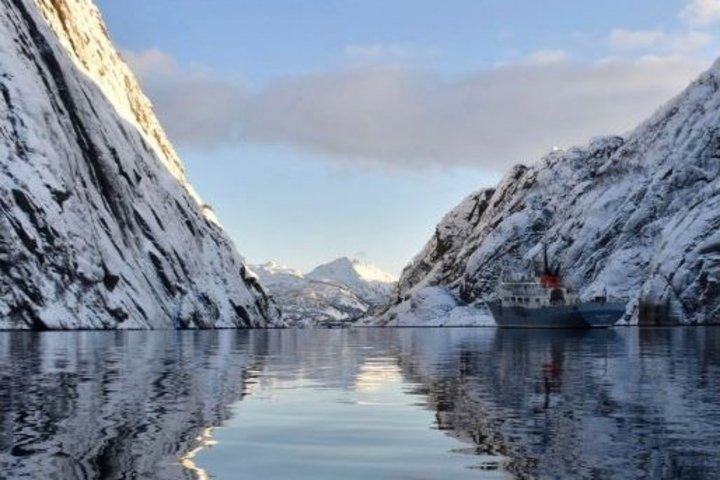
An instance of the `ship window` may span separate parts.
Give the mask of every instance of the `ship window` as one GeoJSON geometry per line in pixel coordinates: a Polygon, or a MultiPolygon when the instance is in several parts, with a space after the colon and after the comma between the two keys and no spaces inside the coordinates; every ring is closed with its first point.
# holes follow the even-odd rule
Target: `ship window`
{"type": "Polygon", "coordinates": [[[534,299],[536,300],[536,303],[540,303],[540,299],[538,298],[534,299]]]}

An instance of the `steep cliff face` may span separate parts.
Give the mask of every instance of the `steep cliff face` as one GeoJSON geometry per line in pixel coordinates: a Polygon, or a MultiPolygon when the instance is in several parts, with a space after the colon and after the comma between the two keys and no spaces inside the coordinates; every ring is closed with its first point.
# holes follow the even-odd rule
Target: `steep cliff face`
{"type": "Polygon", "coordinates": [[[602,292],[630,299],[624,321],[669,319],[684,322],[720,322],[720,61],[628,136],[596,139],[587,146],[553,152],[532,167],[515,166],[495,189],[484,190],[470,196],[443,219],[429,243],[404,270],[392,302],[379,321],[386,324],[411,308],[417,297],[430,288],[441,288],[451,294],[454,306],[471,303],[493,294],[501,274],[516,271],[527,272],[545,244],[567,280],[585,298],[602,292]]]}
{"type": "Polygon", "coordinates": [[[97,8],[88,0],[0,0],[0,265],[0,328],[159,328],[260,327],[279,323],[277,310],[254,277],[248,274],[242,261],[207,205],[203,204],[186,181],[183,167],[154,115],[152,107],[110,41],[97,8]]]}

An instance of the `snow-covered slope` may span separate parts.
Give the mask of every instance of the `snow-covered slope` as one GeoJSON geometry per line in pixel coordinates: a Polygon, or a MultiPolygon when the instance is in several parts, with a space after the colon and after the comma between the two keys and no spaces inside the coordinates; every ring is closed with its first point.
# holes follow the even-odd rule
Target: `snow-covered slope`
{"type": "Polygon", "coordinates": [[[397,279],[391,275],[383,271],[378,267],[372,264],[355,259],[350,259],[346,257],[342,257],[326,264],[320,265],[306,275],[310,279],[335,283],[346,286],[371,305],[377,305],[386,301],[388,295],[397,279]]]}
{"type": "Polygon", "coordinates": [[[550,153],[533,167],[515,166],[495,189],[482,190],[468,197],[440,222],[432,239],[404,270],[392,301],[378,321],[393,324],[399,317],[424,310],[419,299],[438,288],[452,296],[445,310],[477,301],[493,293],[502,272],[527,271],[533,259],[538,259],[543,241],[569,283],[585,298],[606,290],[608,294],[630,299],[625,320],[631,322],[720,322],[720,61],[628,136],[596,139],[586,146],[550,153]]]}
{"type": "Polygon", "coordinates": [[[136,81],[110,41],[97,8],[88,0],[0,0],[0,264],[0,328],[129,328],[265,326],[279,322],[277,310],[245,266],[208,206],[202,203],[186,180],[182,165],[136,81]]]}
{"type": "Polygon", "coordinates": [[[316,268],[306,275],[287,267],[280,266],[271,262],[251,267],[273,298],[282,309],[284,319],[292,325],[322,325],[353,321],[372,313],[387,297],[392,288],[393,277],[372,264],[341,258],[316,268]]]}

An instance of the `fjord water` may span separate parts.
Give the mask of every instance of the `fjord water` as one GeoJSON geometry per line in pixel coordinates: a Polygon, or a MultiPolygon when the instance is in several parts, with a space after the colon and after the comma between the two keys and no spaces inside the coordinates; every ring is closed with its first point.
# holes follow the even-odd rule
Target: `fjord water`
{"type": "Polygon", "coordinates": [[[473,329],[399,329],[142,332],[0,332],[0,478],[90,479],[97,478],[337,479],[644,478],[650,479],[715,478],[720,468],[720,327],[565,331],[473,329]]]}

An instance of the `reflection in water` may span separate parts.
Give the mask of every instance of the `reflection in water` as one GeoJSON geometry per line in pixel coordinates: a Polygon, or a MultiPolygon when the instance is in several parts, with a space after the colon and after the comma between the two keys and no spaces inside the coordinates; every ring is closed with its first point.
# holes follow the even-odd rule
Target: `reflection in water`
{"type": "Polygon", "coordinates": [[[520,478],[668,478],[712,478],[720,467],[720,328],[676,328],[660,330],[625,329],[581,332],[499,330],[490,335],[471,335],[450,347],[430,361],[423,350],[423,342],[417,339],[413,352],[402,354],[409,377],[422,379],[428,389],[440,425],[452,435],[472,441],[481,451],[497,453],[511,458],[506,468],[520,478]]]}
{"type": "Polygon", "coordinates": [[[77,479],[94,478],[256,478],[259,471],[263,478],[497,478],[645,478],[649,479],[712,478],[720,468],[720,327],[637,330],[627,329],[581,332],[474,329],[377,329],[296,331],[0,333],[0,477],[77,479]]]}
{"type": "Polygon", "coordinates": [[[0,478],[111,479],[127,478],[131,471],[138,478],[195,478],[191,471],[183,468],[177,460],[195,444],[202,427],[222,423],[229,414],[228,405],[242,397],[246,369],[257,364],[248,351],[262,352],[262,347],[252,346],[247,335],[219,335],[214,332],[2,332],[0,339],[0,478]]]}
{"type": "Polygon", "coordinates": [[[207,427],[202,430],[200,435],[197,438],[197,445],[188,452],[183,455],[180,459],[180,464],[185,468],[191,471],[198,480],[209,480],[211,477],[206,471],[195,463],[195,456],[203,450],[213,446],[217,443],[212,437],[213,429],[212,427],[207,427]]]}

